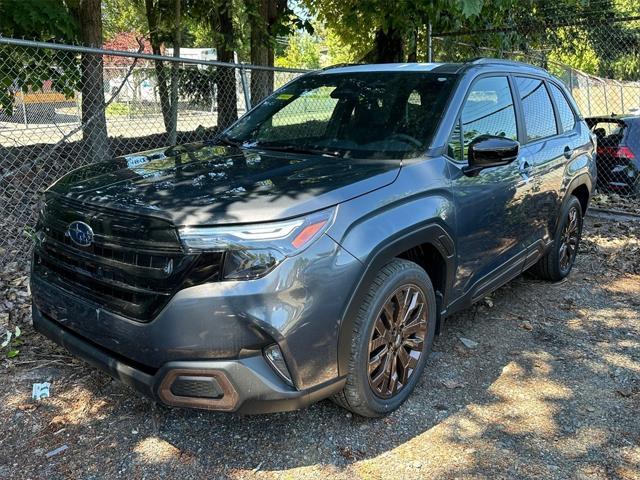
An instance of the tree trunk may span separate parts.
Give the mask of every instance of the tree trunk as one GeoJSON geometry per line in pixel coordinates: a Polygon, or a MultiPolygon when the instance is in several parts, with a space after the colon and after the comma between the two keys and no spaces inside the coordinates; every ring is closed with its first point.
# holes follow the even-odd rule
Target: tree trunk
{"type": "MultiPolygon", "coordinates": [[[[102,161],[110,159],[105,112],[105,104],[103,74],[103,59],[101,55],[87,54],[82,54],[81,61],[81,91],[82,95],[81,118],[83,129],[83,139],[89,150],[91,161],[102,161]]],[[[102,25],[101,0],[80,0],[78,6],[78,13],[81,42],[86,46],[98,48],[102,48],[102,25]]]]}
{"type": "MultiPolygon", "coordinates": [[[[166,132],[170,132],[172,123],[171,120],[171,106],[170,93],[168,83],[168,75],[162,60],[154,60],[154,67],[156,74],[157,85],[161,111],[166,132]]],[[[162,55],[162,43],[160,38],[159,25],[159,16],[158,7],[154,4],[154,0],[145,0],[145,9],[149,30],[149,34],[153,55],[162,55]]]]}
{"type": "Polygon", "coordinates": [[[408,40],[407,57],[407,62],[417,62],[417,55],[418,33],[418,28],[414,27],[410,32],[410,36],[408,40]]]}
{"type": "MultiPolygon", "coordinates": [[[[252,65],[274,67],[273,31],[287,5],[286,0],[249,0],[248,4],[250,9],[254,14],[250,16],[251,22],[251,34],[250,38],[251,60],[252,65]]],[[[274,91],[274,72],[266,70],[252,70],[250,86],[251,96],[252,107],[274,91]]]]}
{"type": "MultiPolygon", "coordinates": [[[[171,87],[170,110],[170,124],[167,128],[168,136],[168,141],[171,146],[176,145],[177,141],[178,100],[179,72],[179,62],[173,61],[171,68],[171,87]]],[[[174,0],[174,33],[173,58],[180,58],[181,36],[181,0],[174,0]]]]}
{"type": "MultiPolygon", "coordinates": [[[[217,89],[216,95],[218,111],[218,126],[219,130],[225,129],[237,120],[238,116],[237,103],[236,76],[236,69],[229,67],[217,67],[216,83],[217,89]]],[[[235,63],[234,52],[235,35],[230,2],[221,2],[212,14],[211,21],[212,30],[219,33],[216,48],[218,61],[230,63],[235,63]]]]}
{"type": "Polygon", "coordinates": [[[392,63],[404,61],[404,48],[403,41],[398,31],[390,27],[386,32],[379,28],[375,34],[374,47],[363,59],[365,63],[392,63]]]}

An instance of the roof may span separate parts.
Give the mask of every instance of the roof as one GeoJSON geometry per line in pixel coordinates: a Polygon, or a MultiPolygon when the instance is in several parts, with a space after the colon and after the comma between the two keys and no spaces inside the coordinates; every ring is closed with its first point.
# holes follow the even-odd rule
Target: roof
{"type": "Polygon", "coordinates": [[[329,67],[319,72],[321,74],[355,73],[360,72],[399,72],[403,71],[422,72],[431,71],[444,64],[438,63],[386,63],[382,64],[360,64],[340,65],[329,67]]]}
{"type": "Polygon", "coordinates": [[[317,73],[322,74],[354,73],[363,72],[428,72],[432,71],[435,73],[461,73],[472,68],[503,69],[507,68],[518,70],[534,70],[538,73],[550,74],[545,70],[532,65],[520,62],[509,60],[489,58],[478,58],[462,63],[393,63],[371,64],[346,64],[331,66],[324,69],[317,73]]]}

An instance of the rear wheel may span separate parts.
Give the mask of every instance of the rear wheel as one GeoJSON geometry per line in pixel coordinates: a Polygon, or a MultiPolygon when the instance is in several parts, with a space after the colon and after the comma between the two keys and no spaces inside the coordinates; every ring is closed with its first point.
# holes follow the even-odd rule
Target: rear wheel
{"type": "Polygon", "coordinates": [[[406,399],[414,388],[423,370],[434,340],[436,316],[436,302],[432,284],[426,272],[415,263],[400,259],[395,259],[380,270],[372,284],[355,320],[346,386],[341,393],[332,398],[336,403],[360,415],[370,417],[381,416],[398,408],[406,399]]]}
{"type": "Polygon", "coordinates": [[[570,272],[573,266],[578,252],[578,248],[581,237],[583,222],[582,210],[580,202],[575,196],[571,196],[566,205],[564,206],[551,250],[543,257],[539,261],[532,269],[538,276],[544,279],[554,281],[558,281],[566,277],[570,272]]]}

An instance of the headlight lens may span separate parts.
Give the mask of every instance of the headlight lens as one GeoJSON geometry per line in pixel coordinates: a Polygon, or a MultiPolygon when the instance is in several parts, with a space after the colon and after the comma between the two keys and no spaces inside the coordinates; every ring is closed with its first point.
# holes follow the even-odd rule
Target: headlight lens
{"type": "Polygon", "coordinates": [[[188,251],[226,251],[223,273],[223,279],[244,279],[257,278],[266,274],[285,258],[299,253],[305,249],[329,227],[334,217],[335,208],[326,210],[291,220],[250,225],[210,227],[185,227],[179,230],[180,239],[188,251]]]}

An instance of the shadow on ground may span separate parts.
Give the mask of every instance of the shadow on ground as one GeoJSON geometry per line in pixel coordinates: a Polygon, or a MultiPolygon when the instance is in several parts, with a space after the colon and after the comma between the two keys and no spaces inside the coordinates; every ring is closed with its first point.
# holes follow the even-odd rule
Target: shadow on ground
{"type": "Polygon", "coordinates": [[[354,417],[327,400],[298,412],[249,417],[157,407],[110,378],[81,364],[47,341],[28,336],[32,354],[4,371],[0,389],[2,417],[7,420],[0,450],[0,477],[148,478],[165,477],[200,478],[234,477],[385,478],[515,477],[520,478],[640,478],[640,426],[636,416],[640,406],[640,275],[621,273],[615,253],[621,249],[608,225],[589,223],[589,234],[576,269],[567,282],[548,284],[525,275],[508,284],[483,303],[449,319],[418,388],[402,408],[382,420],[354,417]],[[35,406],[29,400],[31,383],[51,379],[53,397],[35,406]],[[65,444],[67,451],[47,460],[45,453],[65,444]],[[479,346],[469,350],[458,338],[472,338],[479,346]]]}

